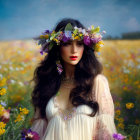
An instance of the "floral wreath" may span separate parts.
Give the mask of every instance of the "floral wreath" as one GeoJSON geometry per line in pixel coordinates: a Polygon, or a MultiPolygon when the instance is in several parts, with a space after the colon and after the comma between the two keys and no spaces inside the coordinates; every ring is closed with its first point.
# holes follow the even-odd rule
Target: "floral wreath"
{"type": "Polygon", "coordinates": [[[87,29],[85,29],[79,28],[75,26],[74,29],[71,24],[72,23],[68,23],[65,28],[64,31],[61,31],[61,29],[57,32],[53,31],[45,30],[45,32],[41,35],[38,37],[33,39],[38,40],[38,45],[42,45],[41,46],[40,52],[42,56],[43,54],[43,52],[48,53],[54,45],[60,45],[60,42],[64,42],[64,43],[70,40],[76,40],[80,41],[83,40],[84,44],[90,47],[92,46],[93,50],[99,53],[100,49],[104,44],[102,40],[102,34],[105,34],[106,32],[107,31],[98,32],[100,31],[100,27],[99,26],[95,28],[94,27],[93,25],[87,29]]]}

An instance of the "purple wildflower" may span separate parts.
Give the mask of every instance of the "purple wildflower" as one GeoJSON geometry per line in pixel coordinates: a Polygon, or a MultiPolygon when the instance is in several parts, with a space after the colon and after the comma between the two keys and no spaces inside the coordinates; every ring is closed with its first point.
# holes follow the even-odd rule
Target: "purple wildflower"
{"type": "Polygon", "coordinates": [[[84,42],[84,44],[89,45],[91,44],[91,41],[89,36],[84,36],[84,40],[83,38],[84,42]]]}
{"type": "Polygon", "coordinates": [[[95,44],[103,39],[100,38],[102,37],[97,37],[99,38],[91,38],[91,41],[95,44]]]}
{"type": "Polygon", "coordinates": [[[64,33],[62,40],[64,42],[66,42],[70,40],[70,38],[65,36],[65,35],[64,33]]]}
{"type": "Polygon", "coordinates": [[[43,50],[40,50],[40,54],[43,55],[43,50]]]}
{"type": "Polygon", "coordinates": [[[117,140],[123,140],[127,137],[122,135],[123,134],[118,133],[114,133],[113,135],[113,139],[114,138],[117,140]]]}
{"type": "Polygon", "coordinates": [[[26,130],[25,128],[21,133],[22,137],[22,140],[30,139],[31,140],[40,140],[40,138],[37,132],[33,131],[30,129],[26,130]]]}

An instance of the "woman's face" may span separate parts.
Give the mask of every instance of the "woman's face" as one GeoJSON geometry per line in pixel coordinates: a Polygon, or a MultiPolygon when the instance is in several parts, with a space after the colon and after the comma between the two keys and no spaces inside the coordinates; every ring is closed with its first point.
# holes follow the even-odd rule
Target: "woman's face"
{"type": "Polygon", "coordinates": [[[61,58],[62,56],[63,61],[67,63],[72,65],[76,65],[80,60],[82,57],[84,49],[84,46],[82,41],[74,40],[70,41],[67,42],[62,44],[60,48],[61,58]]]}

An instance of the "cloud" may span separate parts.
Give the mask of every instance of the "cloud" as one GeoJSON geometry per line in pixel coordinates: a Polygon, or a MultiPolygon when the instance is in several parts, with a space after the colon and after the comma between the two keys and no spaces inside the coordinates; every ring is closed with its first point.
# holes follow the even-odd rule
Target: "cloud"
{"type": "Polygon", "coordinates": [[[126,23],[126,26],[129,31],[136,31],[140,30],[140,24],[135,17],[131,17],[126,23]]]}

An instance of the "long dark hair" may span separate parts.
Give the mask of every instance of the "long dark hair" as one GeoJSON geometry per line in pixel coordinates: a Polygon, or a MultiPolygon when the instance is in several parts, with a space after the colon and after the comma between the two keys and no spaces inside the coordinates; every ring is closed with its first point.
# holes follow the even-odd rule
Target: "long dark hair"
{"type": "MultiPolygon", "coordinates": [[[[61,75],[60,76],[57,70],[56,61],[57,60],[59,59],[63,67],[64,68],[62,59],[60,55],[60,46],[56,45],[56,46],[52,47],[48,55],[46,55],[36,68],[34,72],[34,76],[32,80],[33,80],[35,84],[32,93],[32,98],[31,100],[35,110],[36,112],[36,107],[38,107],[40,111],[40,115],[42,119],[43,118],[47,119],[46,116],[46,111],[45,113],[46,106],[51,97],[55,95],[58,91],[60,87],[62,75],[64,74],[65,70],[63,71],[61,75]]],[[[74,107],[75,106],[76,106],[84,104],[87,105],[93,109],[93,112],[88,116],[94,117],[97,112],[99,108],[99,106],[97,102],[92,100],[92,95],[93,93],[92,88],[94,84],[94,79],[96,75],[101,74],[103,70],[103,66],[102,65],[96,57],[94,53],[94,49],[85,45],[84,46],[84,50],[83,55],[81,59],[77,65],[75,65],[75,70],[74,75],[76,83],[75,87],[71,90],[69,98],[74,107]]],[[[79,28],[84,28],[86,29],[79,21],[71,18],[65,18],[60,21],[59,22],[54,29],[56,32],[60,30],[60,28],[63,32],[65,27],[69,22],[73,27],[77,26],[79,28]]]]}

